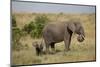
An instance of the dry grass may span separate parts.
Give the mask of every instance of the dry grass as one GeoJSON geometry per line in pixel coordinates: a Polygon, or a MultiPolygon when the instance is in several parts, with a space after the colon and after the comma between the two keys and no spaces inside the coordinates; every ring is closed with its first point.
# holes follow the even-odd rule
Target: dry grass
{"type": "MultiPolygon", "coordinates": [[[[51,55],[36,56],[35,51],[35,50],[32,46],[32,42],[40,40],[41,42],[41,39],[33,39],[28,35],[22,39],[21,40],[21,41],[23,45],[27,44],[29,46],[28,49],[24,50],[26,49],[19,51],[12,51],[12,64],[18,65],[22,64],[21,65],[25,64],[23,65],[30,64],[36,64],[51,63],[67,62],[85,61],[91,61],[96,60],[95,57],[95,14],[61,14],[63,15],[57,14],[44,14],[51,20],[49,21],[54,21],[52,22],[57,21],[55,22],[60,21],[68,21],[70,19],[80,19],[82,22],[83,26],[85,30],[86,37],[84,42],[81,43],[77,42],[76,35],[73,35],[71,44],[70,49],[71,47],[71,51],[67,52],[64,52],[64,44],[63,42],[59,43],[56,44],[56,50],[60,51],[59,52],[55,54],[51,55]]],[[[28,22],[32,20],[34,21],[35,16],[40,15],[42,14],[30,13],[14,13],[14,14],[16,17],[17,24],[19,28],[22,28],[24,25],[30,23],[28,22]]]]}

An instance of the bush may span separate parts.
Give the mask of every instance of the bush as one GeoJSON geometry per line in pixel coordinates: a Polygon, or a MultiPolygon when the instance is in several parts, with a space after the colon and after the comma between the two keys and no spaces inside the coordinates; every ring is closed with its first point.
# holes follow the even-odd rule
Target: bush
{"type": "Polygon", "coordinates": [[[21,30],[19,28],[15,27],[13,27],[12,30],[12,49],[14,50],[18,50],[22,49],[22,43],[21,45],[20,40],[22,36],[23,35],[21,30]]]}
{"type": "Polygon", "coordinates": [[[46,15],[38,15],[40,16],[36,16],[35,21],[37,24],[41,24],[44,25],[47,21],[48,23],[48,19],[46,15]]]}
{"type": "Polygon", "coordinates": [[[12,17],[12,27],[16,27],[17,26],[16,23],[16,19],[14,15],[12,17]]]}
{"type": "Polygon", "coordinates": [[[34,23],[32,20],[29,24],[25,24],[24,29],[23,27],[23,31],[26,31],[28,34],[35,28],[34,23]]]}
{"type": "Polygon", "coordinates": [[[29,34],[32,36],[30,37],[37,38],[38,38],[42,36],[42,30],[45,24],[49,21],[46,15],[42,15],[40,16],[41,15],[37,16],[36,17],[34,22],[32,21],[28,24],[25,25],[23,29],[25,31],[29,34]]]}
{"type": "Polygon", "coordinates": [[[42,36],[42,30],[46,23],[49,21],[46,15],[42,15],[40,16],[36,16],[35,21],[33,27],[34,25],[34,28],[31,33],[31,37],[36,38],[38,38],[42,36]]]}

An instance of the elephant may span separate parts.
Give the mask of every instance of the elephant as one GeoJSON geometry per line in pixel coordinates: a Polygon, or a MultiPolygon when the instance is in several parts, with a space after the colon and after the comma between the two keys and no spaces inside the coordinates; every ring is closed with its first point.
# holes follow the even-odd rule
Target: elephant
{"type": "Polygon", "coordinates": [[[46,53],[49,53],[49,46],[51,46],[52,51],[56,52],[55,51],[55,43],[58,43],[64,41],[65,47],[65,51],[69,51],[70,49],[71,38],[73,33],[77,34],[78,35],[77,39],[79,42],[83,42],[85,40],[84,37],[85,39],[85,34],[84,29],[81,23],[82,22],[76,21],[78,22],[74,21],[68,21],[66,22],[61,22],[53,23],[49,23],[46,25],[45,26],[43,29],[42,34],[43,32],[43,37],[45,44],[46,49],[46,53]]]}
{"type": "Polygon", "coordinates": [[[37,56],[42,55],[43,51],[42,52],[43,48],[42,44],[37,43],[39,42],[35,42],[31,45],[34,47],[35,47],[36,54],[37,56]]]}

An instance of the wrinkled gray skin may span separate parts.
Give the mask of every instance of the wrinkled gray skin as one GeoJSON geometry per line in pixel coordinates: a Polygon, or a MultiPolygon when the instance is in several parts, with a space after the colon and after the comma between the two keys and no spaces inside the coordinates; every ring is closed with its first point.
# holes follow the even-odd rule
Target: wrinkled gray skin
{"type": "Polygon", "coordinates": [[[85,35],[84,30],[80,22],[61,22],[59,23],[51,23],[45,26],[43,30],[43,36],[46,46],[45,44],[46,48],[46,53],[50,52],[49,51],[49,46],[51,46],[53,52],[54,50],[55,52],[55,43],[60,43],[58,42],[64,41],[65,45],[65,49],[66,51],[70,50],[69,46],[70,47],[71,38],[73,33],[79,34],[78,35],[77,39],[79,42],[83,42],[84,40],[85,35]]]}

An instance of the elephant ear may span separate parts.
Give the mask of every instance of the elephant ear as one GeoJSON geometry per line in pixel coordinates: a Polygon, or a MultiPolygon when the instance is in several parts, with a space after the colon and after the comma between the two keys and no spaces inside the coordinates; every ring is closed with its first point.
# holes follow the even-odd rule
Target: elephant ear
{"type": "Polygon", "coordinates": [[[75,23],[68,23],[67,27],[68,29],[69,30],[74,33],[76,30],[76,28],[75,23]]]}

